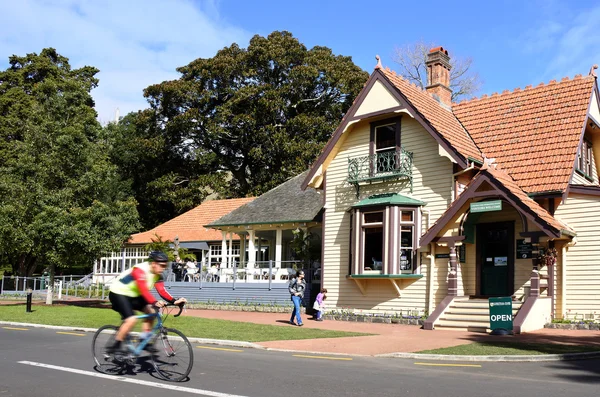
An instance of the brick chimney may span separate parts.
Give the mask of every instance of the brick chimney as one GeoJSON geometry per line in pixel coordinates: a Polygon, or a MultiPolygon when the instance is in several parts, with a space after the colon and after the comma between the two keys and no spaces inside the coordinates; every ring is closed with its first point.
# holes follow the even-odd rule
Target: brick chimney
{"type": "Polygon", "coordinates": [[[440,103],[450,107],[452,92],[450,88],[450,72],[451,66],[449,60],[448,51],[440,47],[438,47],[431,49],[427,57],[426,65],[427,69],[427,84],[426,91],[434,96],[440,103]]]}

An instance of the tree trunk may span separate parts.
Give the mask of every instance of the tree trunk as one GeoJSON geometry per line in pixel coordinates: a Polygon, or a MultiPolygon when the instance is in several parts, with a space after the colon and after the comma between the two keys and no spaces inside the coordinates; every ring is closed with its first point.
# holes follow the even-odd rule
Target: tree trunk
{"type": "Polygon", "coordinates": [[[46,300],[46,304],[48,305],[52,305],[53,303],[53,299],[54,279],[54,275],[55,271],[54,266],[53,264],[49,266],[49,276],[47,293],[46,300]]]}

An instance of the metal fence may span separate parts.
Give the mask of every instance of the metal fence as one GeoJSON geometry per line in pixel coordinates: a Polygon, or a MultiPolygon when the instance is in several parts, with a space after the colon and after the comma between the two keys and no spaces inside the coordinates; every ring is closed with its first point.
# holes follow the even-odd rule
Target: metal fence
{"type": "MultiPolygon", "coordinates": [[[[210,277],[200,277],[196,279],[185,278],[186,281],[176,281],[172,273],[167,274],[166,288],[173,297],[185,297],[191,302],[227,304],[291,306],[290,295],[288,289],[291,272],[286,278],[277,277],[277,270],[272,264],[268,268],[258,267],[258,277],[254,278],[254,272],[249,280],[247,273],[245,277],[238,277],[238,273],[248,269],[223,269],[210,277]]],[[[101,283],[93,284],[91,274],[86,276],[55,276],[53,293],[56,299],[65,299],[82,298],[107,300],[111,283],[101,283]]],[[[26,277],[10,276],[0,278],[0,295],[26,295],[29,289],[35,296],[46,295],[49,277],[26,277]]],[[[304,305],[308,308],[312,307],[312,302],[318,292],[320,280],[314,269],[305,271],[307,286],[304,299],[304,305]]]]}

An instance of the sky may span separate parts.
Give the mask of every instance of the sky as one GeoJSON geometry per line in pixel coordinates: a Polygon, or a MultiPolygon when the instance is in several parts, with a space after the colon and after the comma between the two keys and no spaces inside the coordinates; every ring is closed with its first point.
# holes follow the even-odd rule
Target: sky
{"type": "Polygon", "coordinates": [[[88,65],[99,69],[100,86],[92,91],[99,120],[103,123],[114,120],[117,107],[120,115],[148,107],[142,91],[150,85],[179,78],[178,68],[198,58],[211,58],[220,49],[235,43],[245,48],[254,35],[266,36],[274,30],[287,30],[308,48],[315,46],[329,47],[337,55],[350,56],[359,67],[371,73],[376,64],[375,55],[380,55],[384,66],[399,71],[399,67],[393,60],[394,50],[421,41],[448,49],[451,56],[472,59],[471,69],[479,74],[483,84],[477,95],[490,94],[579,74],[588,75],[592,64],[600,64],[600,34],[597,27],[600,19],[600,0],[462,1],[430,1],[295,0],[0,0],[0,69],[7,69],[9,56],[41,52],[42,48],[53,47],[76,68],[88,65]]]}

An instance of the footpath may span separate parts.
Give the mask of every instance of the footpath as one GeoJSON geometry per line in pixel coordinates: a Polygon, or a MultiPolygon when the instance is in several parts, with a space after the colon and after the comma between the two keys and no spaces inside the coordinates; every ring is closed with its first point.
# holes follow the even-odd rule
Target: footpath
{"type": "MultiPolygon", "coordinates": [[[[250,343],[242,341],[227,341],[211,339],[209,334],[202,338],[193,338],[193,342],[246,347],[320,354],[334,354],[385,357],[395,357],[446,360],[475,361],[546,361],[600,357],[600,352],[580,353],[561,355],[503,356],[447,356],[416,354],[421,351],[455,346],[477,342],[494,343],[527,343],[580,345],[600,347],[600,331],[584,330],[544,329],[519,335],[499,336],[463,331],[441,330],[426,331],[415,325],[372,323],[327,320],[318,322],[310,319],[304,314],[304,327],[321,329],[359,332],[373,334],[368,336],[334,338],[273,341],[250,343]]],[[[289,324],[290,313],[275,313],[195,309],[188,309],[181,315],[212,319],[218,319],[286,327],[296,327],[289,324]]],[[[0,305],[5,304],[24,304],[24,302],[0,300],[0,305]]]]}

